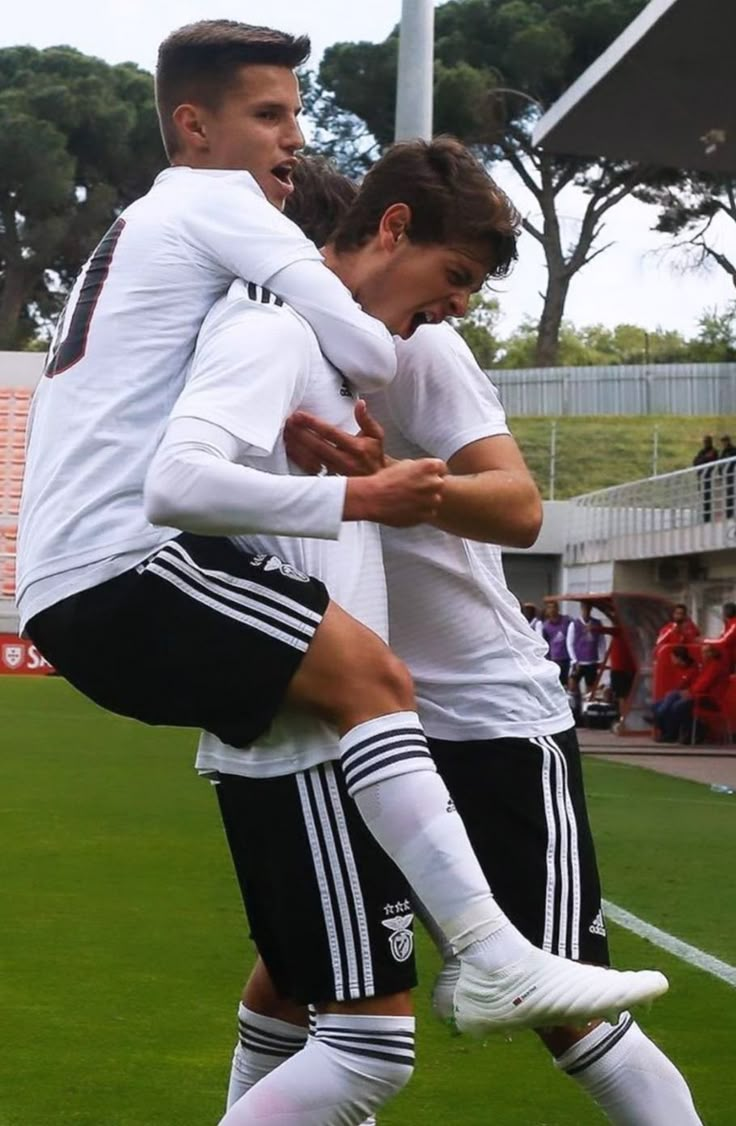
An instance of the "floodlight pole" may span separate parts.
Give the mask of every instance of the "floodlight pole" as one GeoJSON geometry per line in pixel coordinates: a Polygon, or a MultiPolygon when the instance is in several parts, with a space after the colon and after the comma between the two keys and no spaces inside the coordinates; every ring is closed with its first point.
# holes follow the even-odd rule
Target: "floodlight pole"
{"type": "Polygon", "coordinates": [[[402,10],[399,49],[395,135],[397,141],[417,138],[431,139],[433,122],[434,1],[435,0],[402,0],[402,10]]]}

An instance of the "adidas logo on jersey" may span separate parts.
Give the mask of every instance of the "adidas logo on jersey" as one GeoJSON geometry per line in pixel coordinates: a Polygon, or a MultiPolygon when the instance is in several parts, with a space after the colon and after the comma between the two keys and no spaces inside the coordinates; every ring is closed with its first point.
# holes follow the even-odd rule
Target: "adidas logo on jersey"
{"type": "Polygon", "coordinates": [[[607,932],[603,916],[602,909],[599,909],[593,921],[589,927],[589,933],[605,938],[607,936],[607,932]]]}
{"type": "Polygon", "coordinates": [[[278,297],[265,287],[249,282],[247,285],[247,293],[250,300],[264,304],[272,304],[279,307],[283,306],[284,303],[282,299],[278,297]]]}

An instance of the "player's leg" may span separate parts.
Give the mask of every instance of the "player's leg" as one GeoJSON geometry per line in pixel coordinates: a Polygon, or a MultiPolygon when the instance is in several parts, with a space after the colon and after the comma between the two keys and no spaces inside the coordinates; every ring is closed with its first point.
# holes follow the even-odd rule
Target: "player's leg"
{"type": "MultiPolygon", "coordinates": [[[[415,710],[409,676],[381,640],[330,603],[324,586],[274,557],[254,557],[240,551],[228,540],[182,534],[129,573],[45,611],[29,630],[43,652],[75,685],[102,706],[148,723],[203,727],[231,746],[246,746],[266,730],[286,699],[317,712],[342,730],[341,762],[350,794],[374,837],[395,861],[464,960],[473,1026],[506,1021],[513,991],[526,986],[526,978],[507,981],[502,972],[525,956],[528,944],[497,905],[435,767],[415,710]],[[486,976],[501,973],[492,989],[501,989],[502,1005],[488,1002],[486,976]],[[73,647],[70,660],[56,650],[55,639],[73,647]]],[[[560,989],[559,968],[539,953],[537,971],[551,974],[548,991],[535,986],[536,998],[553,997],[549,1020],[564,1013],[582,1019],[658,995],[667,988],[661,974],[578,976],[568,989],[560,989]]],[[[513,1024],[524,1024],[526,1006],[515,1006],[513,1024]]]]}
{"type": "Polygon", "coordinates": [[[268,964],[270,977],[258,969],[245,992],[247,1054],[265,1057],[275,1044],[279,1057],[259,1060],[262,1075],[245,1077],[240,1098],[234,1101],[233,1080],[224,1126],[266,1122],[325,1126],[363,1123],[409,1080],[413,1065],[413,1023],[409,990],[415,982],[411,905],[405,880],[362,825],[335,766],[327,764],[295,776],[255,780],[221,775],[216,792],[254,938],[268,964]],[[286,1053],[292,1039],[306,1039],[293,1000],[304,1004],[312,997],[318,1006],[314,1035],[304,1048],[286,1053]]]}
{"type": "MultiPolygon", "coordinates": [[[[503,740],[463,744],[431,741],[436,761],[467,824],[470,839],[505,911],[522,932],[533,942],[564,957],[608,965],[608,951],[595,851],[587,813],[577,738],[573,729],[566,733],[529,740],[503,740]],[[511,850],[515,865],[503,865],[499,859],[511,850]]],[[[556,1065],[579,1083],[618,1126],[695,1126],[700,1123],[684,1078],[653,1042],[649,1040],[627,1012],[616,1022],[546,1028],[538,1033],[555,1058],[556,1065]]],[[[450,962],[435,991],[435,1008],[446,1015],[450,962]]]]}

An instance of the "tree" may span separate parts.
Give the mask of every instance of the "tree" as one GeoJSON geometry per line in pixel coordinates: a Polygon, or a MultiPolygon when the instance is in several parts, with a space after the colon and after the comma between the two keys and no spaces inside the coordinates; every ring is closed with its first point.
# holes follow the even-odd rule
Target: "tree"
{"type": "MultiPolygon", "coordinates": [[[[524,229],[543,246],[549,277],[535,340],[535,364],[544,366],[558,362],[560,333],[569,286],[578,272],[606,247],[599,244],[605,214],[653,172],[636,164],[549,156],[531,144],[531,130],[535,116],[557,99],[645,5],[646,0],[451,0],[436,10],[435,125],[437,132],[452,132],[475,147],[485,160],[510,164],[538,203],[540,218],[524,217],[524,229]],[[564,235],[559,208],[560,192],[574,183],[589,197],[575,237],[564,235]]],[[[361,119],[382,146],[390,143],[393,130],[398,39],[397,27],[383,44],[339,43],[326,50],[319,74],[322,86],[334,95],[335,105],[361,119]]]]}
{"type": "Polygon", "coordinates": [[[643,186],[634,193],[643,202],[659,205],[660,211],[655,229],[673,237],[672,248],[683,251],[686,267],[699,269],[713,263],[726,272],[736,287],[736,254],[726,254],[716,246],[713,237],[713,226],[716,220],[722,217],[736,225],[736,180],[720,175],[704,173],[672,177],[664,177],[662,181],[643,186]]]}
{"type": "Polygon", "coordinates": [[[480,366],[486,370],[497,363],[502,345],[496,333],[501,315],[498,299],[479,293],[471,298],[468,314],[455,325],[457,329],[473,352],[480,366]]]}
{"type": "Polygon", "coordinates": [[[145,190],[165,162],[157,127],[151,75],[131,63],[112,66],[63,45],[39,51],[28,46],[0,49],[0,349],[20,348],[31,342],[57,311],[81,264],[120,210],[145,190]]]}

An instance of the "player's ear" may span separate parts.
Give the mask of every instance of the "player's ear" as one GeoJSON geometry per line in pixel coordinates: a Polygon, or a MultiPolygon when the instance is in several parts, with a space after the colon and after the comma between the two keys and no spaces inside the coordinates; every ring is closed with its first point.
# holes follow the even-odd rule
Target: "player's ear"
{"type": "Polygon", "coordinates": [[[209,147],[206,124],[201,108],[189,103],[185,103],[176,107],[172,114],[172,118],[178,135],[180,139],[180,147],[187,149],[193,149],[198,152],[206,151],[209,147]]]}
{"type": "Polygon", "coordinates": [[[392,252],[408,236],[411,220],[411,210],[409,206],[403,203],[395,203],[388,208],[381,217],[378,234],[381,247],[392,252]]]}

